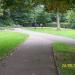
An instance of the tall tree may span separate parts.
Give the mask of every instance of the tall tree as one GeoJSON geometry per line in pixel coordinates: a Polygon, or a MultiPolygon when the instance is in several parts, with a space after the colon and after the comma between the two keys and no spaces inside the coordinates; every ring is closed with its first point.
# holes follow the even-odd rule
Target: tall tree
{"type": "Polygon", "coordinates": [[[10,9],[12,9],[16,3],[16,0],[10,1],[12,0],[2,0],[2,2],[3,6],[2,4],[3,11],[3,15],[4,17],[9,16],[10,16],[10,9]]]}
{"type": "Polygon", "coordinates": [[[45,5],[47,10],[50,11],[56,12],[57,16],[56,19],[57,17],[57,28],[59,31],[60,27],[60,13],[66,12],[68,10],[72,8],[73,8],[73,6],[74,0],[47,0],[46,2],[45,0],[45,5]]]}
{"type": "Polygon", "coordinates": [[[3,14],[4,13],[5,15],[6,12],[9,13],[11,9],[12,10],[16,10],[14,11],[18,10],[21,11],[30,10],[31,9],[33,5],[32,0],[11,0],[13,1],[9,0],[2,0],[2,2],[3,6],[2,6],[4,10],[3,14]]]}
{"type": "Polygon", "coordinates": [[[46,11],[51,12],[56,12],[57,16],[57,28],[59,31],[60,27],[60,18],[59,14],[67,11],[68,10],[72,9],[73,7],[74,9],[75,1],[75,0],[33,0],[34,2],[38,4],[38,3],[43,4],[45,5],[46,11]]]}

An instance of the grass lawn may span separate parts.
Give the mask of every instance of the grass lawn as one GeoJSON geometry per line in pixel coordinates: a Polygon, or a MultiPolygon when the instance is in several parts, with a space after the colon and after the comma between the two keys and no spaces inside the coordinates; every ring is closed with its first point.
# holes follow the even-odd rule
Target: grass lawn
{"type": "Polygon", "coordinates": [[[67,44],[66,44],[59,42],[55,42],[57,43],[53,43],[53,48],[55,55],[58,66],[60,70],[61,75],[75,75],[75,46],[67,44]]]}
{"type": "Polygon", "coordinates": [[[64,36],[68,37],[73,38],[75,39],[75,30],[69,29],[65,29],[61,28],[61,31],[57,31],[57,29],[52,27],[46,27],[40,28],[42,27],[37,27],[36,29],[32,27],[31,27],[27,28],[27,29],[38,32],[42,32],[51,34],[64,36]]]}
{"type": "Polygon", "coordinates": [[[12,49],[19,45],[21,43],[26,39],[27,39],[27,35],[25,36],[24,34],[15,32],[0,32],[0,59],[4,58],[6,56],[11,52],[14,51],[12,49]]]}

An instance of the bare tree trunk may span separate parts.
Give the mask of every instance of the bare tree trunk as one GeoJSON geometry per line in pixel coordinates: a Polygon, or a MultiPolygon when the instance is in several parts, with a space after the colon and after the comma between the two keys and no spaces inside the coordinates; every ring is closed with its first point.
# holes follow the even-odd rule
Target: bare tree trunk
{"type": "Polygon", "coordinates": [[[57,14],[57,30],[60,30],[61,26],[60,28],[60,16],[58,11],[57,14]]]}

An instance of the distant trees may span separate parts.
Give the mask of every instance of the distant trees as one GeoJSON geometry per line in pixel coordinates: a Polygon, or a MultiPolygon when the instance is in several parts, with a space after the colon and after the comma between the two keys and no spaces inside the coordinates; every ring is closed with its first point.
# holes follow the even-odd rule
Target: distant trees
{"type": "Polygon", "coordinates": [[[40,13],[37,17],[36,22],[39,24],[43,24],[43,26],[46,26],[46,24],[52,22],[51,16],[50,13],[48,13],[44,11],[45,12],[40,13]]]}
{"type": "Polygon", "coordinates": [[[0,0],[0,9],[4,10],[3,11],[3,17],[5,18],[9,18],[13,19],[16,23],[24,25],[26,23],[41,23],[45,24],[45,23],[53,21],[52,20],[52,15],[53,17],[53,18],[56,22],[57,20],[57,28],[59,31],[61,26],[60,25],[61,18],[60,18],[61,16],[63,21],[66,19],[60,14],[64,14],[63,13],[68,11],[69,10],[73,10],[73,9],[75,6],[75,0],[11,0],[13,1],[9,0],[0,0]],[[53,13],[53,15],[49,14],[52,13],[53,13]],[[55,14],[55,18],[54,16],[55,14]]]}
{"type": "Polygon", "coordinates": [[[68,24],[69,22],[69,27],[75,29],[75,10],[68,10],[65,17],[66,17],[68,24]]]}
{"type": "Polygon", "coordinates": [[[30,21],[29,17],[31,9],[32,9],[34,4],[33,4],[31,0],[11,0],[13,1],[9,0],[2,0],[1,3],[2,4],[1,8],[3,11],[3,15],[4,19],[8,20],[6,19],[8,18],[9,19],[10,18],[14,20],[14,22],[18,23],[19,24],[23,24],[28,21],[30,21]]]}
{"type": "Polygon", "coordinates": [[[46,6],[47,11],[52,12],[50,11],[55,12],[56,12],[57,16],[56,14],[57,22],[57,29],[60,30],[60,18],[59,14],[67,11],[68,10],[72,9],[73,8],[74,8],[75,1],[73,0],[47,0],[43,3],[45,3],[45,8],[46,6]]]}
{"type": "Polygon", "coordinates": [[[57,24],[57,29],[60,30],[60,18],[59,14],[67,11],[68,10],[72,9],[73,7],[74,9],[75,1],[75,0],[33,0],[34,2],[38,4],[39,3],[46,5],[45,6],[46,11],[51,12],[56,12],[57,16],[56,14],[57,24]]]}

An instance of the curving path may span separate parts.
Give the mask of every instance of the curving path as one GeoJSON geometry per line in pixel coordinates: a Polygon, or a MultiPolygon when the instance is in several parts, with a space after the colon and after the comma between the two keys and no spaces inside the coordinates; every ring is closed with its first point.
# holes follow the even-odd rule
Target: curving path
{"type": "Polygon", "coordinates": [[[47,34],[43,33],[33,32],[28,30],[24,30],[19,28],[15,28],[15,30],[13,31],[18,32],[25,33],[29,35],[30,35],[30,36],[27,41],[26,41],[14,50],[16,51],[12,53],[14,54],[10,54],[12,55],[2,61],[0,64],[0,75],[57,75],[56,67],[55,67],[53,58],[51,46],[52,42],[58,41],[62,41],[66,43],[75,44],[75,40],[73,39],[63,37],[47,34]]]}

